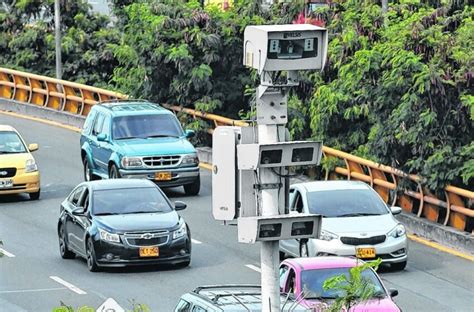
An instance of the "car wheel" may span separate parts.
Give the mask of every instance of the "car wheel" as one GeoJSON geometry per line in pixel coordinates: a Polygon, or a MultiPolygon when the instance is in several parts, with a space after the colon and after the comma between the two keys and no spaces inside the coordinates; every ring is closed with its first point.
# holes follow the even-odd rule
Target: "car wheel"
{"type": "Polygon", "coordinates": [[[87,157],[85,157],[83,161],[84,181],[90,181],[97,180],[97,177],[93,174],[91,169],[90,168],[87,157]]]}
{"type": "Polygon", "coordinates": [[[60,254],[63,259],[71,259],[75,258],[75,253],[69,250],[67,244],[64,226],[61,226],[59,230],[59,242],[60,254]]]}
{"type": "Polygon", "coordinates": [[[190,264],[191,260],[189,260],[191,259],[187,260],[178,264],[179,267],[182,268],[188,267],[190,264]]]}
{"type": "Polygon", "coordinates": [[[403,262],[396,263],[392,263],[390,266],[392,270],[397,271],[399,271],[404,270],[407,264],[407,261],[403,261],[403,262]]]}
{"type": "Polygon", "coordinates": [[[193,183],[189,184],[183,185],[186,195],[193,195],[191,196],[198,195],[198,194],[200,190],[200,177],[198,177],[193,183]]]}
{"type": "Polygon", "coordinates": [[[301,242],[300,245],[300,257],[309,257],[309,252],[307,242],[301,242]]]}
{"type": "Polygon", "coordinates": [[[40,190],[36,191],[38,192],[29,193],[29,196],[30,200],[38,200],[40,196],[40,190]]]}
{"type": "Polygon", "coordinates": [[[109,178],[112,179],[116,179],[121,178],[119,171],[116,165],[114,164],[113,163],[110,167],[109,172],[109,178]]]}
{"type": "Polygon", "coordinates": [[[87,264],[89,271],[94,272],[95,272],[99,271],[99,267],[98,267],[95,255],[94,247],[92,242],[91,238],[88,238],[87,242],[86,257],[87,264]]]}

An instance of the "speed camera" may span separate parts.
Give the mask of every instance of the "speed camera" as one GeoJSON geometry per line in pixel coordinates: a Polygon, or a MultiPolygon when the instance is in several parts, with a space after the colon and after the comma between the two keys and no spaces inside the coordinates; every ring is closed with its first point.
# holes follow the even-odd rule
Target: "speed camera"
{"type": "Polygon", "coordinates": [[[259,73],[266,71],[282,71],[301,70],[322,69],[325,65],[328,41],[327,34],[327,29],[309,24],[292,24],[290,25],[274,25],[246,26],[244,34],[244,58],[243,62],[245,66],[257,69],[259,73]]]}

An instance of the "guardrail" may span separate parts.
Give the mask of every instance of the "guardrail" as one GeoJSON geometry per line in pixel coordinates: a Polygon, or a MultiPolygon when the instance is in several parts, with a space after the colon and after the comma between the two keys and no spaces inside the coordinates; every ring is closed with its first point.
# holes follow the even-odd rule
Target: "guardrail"
{"type": "MultiPolygon", "coordinates": [[[[405,211],[414,213],[431,221],[451,226],[459,230],[464,231],[471,227],[474,220],[474,191],[448,186],[444,189],[442,198],[437,197],[422,186],[420,177],[415,175],[409,175],[397,169],[383,165],[329,147],[323,146],[323,153],[326,158],[335,158],[338,164],[333,170],[325,172],[325,179],[343,178],[363,181],[371,185],[388,204],[401,206],[405,211]]],[[[88,114],[92,105],[105,100],[126,98],[127,96],[123,94],[89,86],[4,68],[0,68],[0,97],[40,106],[55,110],[84,116],[88,114]]],[[[248,123],[217,115],[166,104],[164,106],[176,113],[183,113],[209,122],[209,132],[212,133],[212,129],[221,125],[248,126],[248,123]]]]}

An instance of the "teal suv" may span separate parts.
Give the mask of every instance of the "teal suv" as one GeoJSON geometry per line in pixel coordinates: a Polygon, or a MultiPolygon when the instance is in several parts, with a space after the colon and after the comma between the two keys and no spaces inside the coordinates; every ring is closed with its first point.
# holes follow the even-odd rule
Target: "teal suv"
{"type": "Polygon", "coordinates": [[[194,131],[190,130],[183,131],[182,127],[173,113],[155,103],[135,101],[115,101],[94,105],[88,115],[84,125],[80,140],[81,150],[81,156],[84,168],[84,177],[86,181],[111,178],[144,178],[153,181],[160,187],[168,187],[183,186],[187,195],[198,195],[200,188],[199,161],[195,149],[188,139],[194,136],[194,131]]]}

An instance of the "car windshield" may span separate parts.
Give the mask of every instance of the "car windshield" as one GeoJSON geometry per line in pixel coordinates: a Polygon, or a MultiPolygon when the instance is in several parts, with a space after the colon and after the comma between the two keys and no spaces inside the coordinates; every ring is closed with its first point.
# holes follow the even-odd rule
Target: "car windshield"
{"type": "Polygon", "coordinates": [[[143,138],[141,139],[159,137],[179,137],[183,135],[183,131],[179,123],[174,115],[165,114],[155,115],[122,116],[114,118],[112,124],[112,131],[113,139],[117,140],[124,139],[143,138]]]}
{"type": "Polygon", "coordinates": [[[6,154],[23,153],[27,152],[26,148],[17,133],[13,131],[3,131],[1,132],[0,133],[0,154],[6,154]]]}
{"type": "MultiPolygon", "coordinates": [[[[349,279],[349,272],[350,268],[332,268],[328,269],[305,270],[301,272],[301,289],[304,294],[306,299],[335,299],[344,295],[344,290],[324,290],[323,285],[325,281],[329,278],[336,276],[344,275],[349,279]]],[[[369,269],[362,271],[361,276],[363,282],[369,287],[373,288],[373,297],[385,297],[386,295],[385,291],[375,273],[372,270],[369,269]]]]}
{"type": "Polygon", "coordinates": [[[97,215],[126,214],[145,213],[165,213],[173,210],[168,201],[157,188],[151,187],[147,188],[114,189],[104,190],[98,190],[93,192],[93,203],[92,214],[97,215]]]}
{"type": "Polygon", "coordinates": [[[307,195],[309,211],[313,214],[320,214],[324,217],[352,217],[378,215],[388,214],[389,213],[384,202],[380,199],[376,193],[369,189],[350,189],[346,190],[334,190],[309,192],[307,195]]]}

